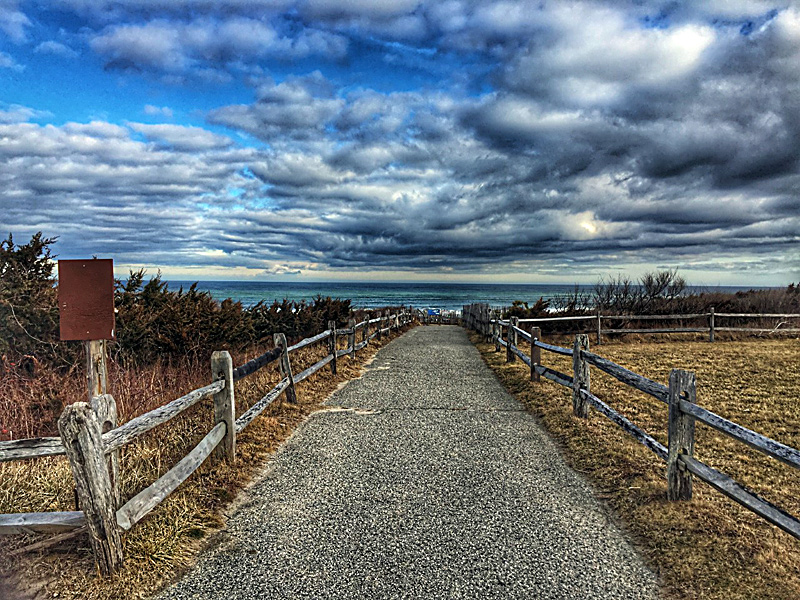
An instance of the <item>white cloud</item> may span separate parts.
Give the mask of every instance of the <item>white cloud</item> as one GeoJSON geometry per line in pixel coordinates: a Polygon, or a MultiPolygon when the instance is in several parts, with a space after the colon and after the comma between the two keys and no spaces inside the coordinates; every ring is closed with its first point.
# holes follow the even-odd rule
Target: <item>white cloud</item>
{"type": "Polygon", "coordinates": [[[537,95],[551,93],[561,102],[578,106],[603,106],[622,99],[627,92],[642,87],[667,88],[677,79],[691,75],[700,65],[703,54],[714,42],[715,34],[711,28],[703,25],[689,24],[667,29],[647,28],[631,22],[617,10],[588,4],[563,4],[548,13],[548,34],[534,39],[507,72],[507,81],[512,87],[537,95]]]}
{"type": "Polygon", "coordinates": [[[232,145],[232,140],[225,136],[219,135],[198,127],[192,127],[169,124],[158,124],[128,123],[129,127],[135,131],[144,135],[149,139],[161,142],[176,150],[195,152],[224,148],[232,145]]]}
{"type": "Polygon", "coordinates": [[[205,17],[183,22],[156,18],[144,24],[128,24],[111,26],[91,40],[91,47],[106,58],[109,66],[124,69],[153,69],[173,73],[202,69],[206,65],[218,66],[244,64],[266,57],[285,60],[294,60],[314,56],[342,58],[347,50],[347,39],[341,36],[307,27],[294,36],[282,35],[269,22],[255,18],[237,17],[220,20],[205,17]]]}
{"type": "Polygon", "coordinates": [[[0,124],[21,123],[36,119],[41,119],[53,116],[48,111],[42,111],[19,105],[9,105],[4,108],[0,108],[0,124]]]}
{"type": "Polygon", "coordinates": [[[59,42],[52,40],[51,40],[40,43],[35,47],[34,52],[59,56],[66,58],[77,58],[80,54],[73,49],[59,42]]]}
{"type": "Polygon", "coordinates": [[[0,68],[7,68],[16,71],[20,71],[24,70],[24,66],[16,62],[13,57],[6,53],[0,51],[0,68]]]}
{"type": "Polygon", "coordinates": [[[146,104],[143,110],[146,115],[151,116],[157,116],[164,117],[168,119],[172,119],[174,115],[174,111],[170,107],[166,106],[160,107],[154,105],[146,104]]]}
{"type": "Polygon", "coordinates": [[[4,32],[12,42],[19,44],[25,42],[27,38],[27,28],[31,26],[31,21],[20,9],[18,0],[0,0],[0,31],[4,32]]]}

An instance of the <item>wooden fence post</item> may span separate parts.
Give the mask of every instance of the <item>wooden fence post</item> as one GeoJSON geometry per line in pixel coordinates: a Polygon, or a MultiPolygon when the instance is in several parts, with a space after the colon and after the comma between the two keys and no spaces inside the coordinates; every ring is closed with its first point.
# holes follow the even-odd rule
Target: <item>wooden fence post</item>
{"type": "Polygon", "coordinates": [[[353,359],[355,358],[356,335],[355,333],[356,319],[352,318],[348,320],[348,328],[350,329],[350,333],[348,335],[348,346],[351,350],[350,351],[350,358],[353,359]]]}
{"type": "Polygon", "coordinates": [[[531,381],[540,381],[540,374],[536,371],[536,367],[541,365],[541,348],[537,347],[535,342],[540,340],[541,336],[541,327],[532,327],[530,331],[531,335],[531,381]]]}
{"type": "Polygon", "coordinates": [[[107,360],[106,355],[107,345],[106,340],[94,340],[84,342],[86,354],[87,366],[87,375],[88,401],[90,404],[93,397],[107,394],[107,360]]]}
{"type": "Polygon", "coordinates": [[[669,445],[667,462],[668,500],[690,500],[692,496],[692,474],[683,467],[679,460],[681,454],[693,457],[694,445],[694,433],[695,427],[694,418],[682,412],[680,408],[680,400],[683,399],[694,404],[696,400],[696,377],[694,373],[681,370],[673,369],[670,374],[669,383],[669,416],[668,429],[669,445]]]}
{"type": "Polygon", "coordinates": [[[602,318],[600,310],[598,307],[597,316],[597,345],[601,345],[602,341],[602,329],[601,320],[602,318]]]}
{"type": "Polygon", "coordinates": [[[328,328],[331,332],[328,341],[328,354],[333,356],[331,363],[331,373],[335,375],[337,374],[337,345],[336,322],[337,321],[331,320],[328,323],[328,328]]]}
{"type": "Polygon", "coordinates": [[[710,307],[709,318],[709,342],[714,344],[715,338],[715,311],[714,307],[710,307]]]}
{"type": "Polygon", "coordinates": [[[519,321],[518,317],[508,317],[509,324],[507,330],[507,349],[506,362],[515,362],[516,356],[512,350],[512,345],[517,346],[517,334],[513,327],[517,325],[519,321]]]}
{"type": "Polygon", "coordinates": [[[573,348],[573,411],[576,416],[583,418],[588,418],[589,412],[589,404],[580,393],[581,388],[590,392],[590,381],[589,366],[582,356],[582,351],[589,349],[589,344],[588,335],[584,334],[578,334],[576,336],[573,348]]]}
{"type": "Polygon", "coordinates": [[[275,346],[281,346],[283,350],[279,362],[279,366],[280,372],[283,378],[288,378],[289,384],[285,391],[287,403],[297,404],[297,400],[295,387],[288,350],[288,344],[284,333],[275,333],[273,336],[275,346]]]}
{"type": "Polygon", "coordinates": [[[213,456],[216,461],[225,461],[232,464],[235,460],[236,452],[235,402],[234,397],[233,364],[231,356],[228,351],[214,351],[211,357],[211,366],[212,380],[225,380],[225,385],[222,390],[213,396],[215,425],[221,422],[225,422],[226,428],[225,436],[221,442],[214,450],[213,456]]]}
{"type": "MultiPolygon", "coordinates": [[[[102,433],[106,433],[117,426],[117,410],[116,403],[112,395],[108,394],[102,395],[93,397],[91,401],[91,406],[97,418],[102,433]]],[[[107,467],[113,495],[115,508],[119,508],[122,504],[119,477],[119,450],[116,450],[107,457],[107,467]]]]}
{"type": "Polygon", "coordinates": [[[103,575],[112,575],[122,564],[123,560],[121,540],[116,519],[115,501],[105,459],[100,425],[94,412],[88,403],[79,402],[67,406],[58,420],[58,428],[75,482],[80,506],[85,515],[89,537],[97,567],[103,575]]]}
{"type": "Polygon", "coordinates": [[[494,311],[493,335],[494,339],[495,348],[495,352],[500,352],[501,346],[500,342],[502,329],[499,323],[500,315],[499,311],[494,311]]]}
{"type": "Polygon", "coordinates": [[[377,326],[377,338],[379,342],[382,338],[382,330],[381,332],[383,321],[383,311],[379,311],[378,314],[377,319],[378,317],[377,326]]]}

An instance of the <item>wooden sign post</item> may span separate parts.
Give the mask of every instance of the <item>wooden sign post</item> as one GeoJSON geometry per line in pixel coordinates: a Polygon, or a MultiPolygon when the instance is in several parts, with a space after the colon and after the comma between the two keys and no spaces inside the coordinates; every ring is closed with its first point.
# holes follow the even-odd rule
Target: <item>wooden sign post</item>
{"type": "MultiPolygon", "coordinates": [[[[58,301],[60,321],[60,340],[65,341],[83,341],[86,353],[86,365],[88,402],[97,416],[102,434],[117,426],[116,404],[112,396],[108,394],[107,373],[107,341],[115,339],[113,259],[90,259],[86,260],[58,260],[58,301]]],[[[120,498],[118,479],[118,451],[111,455],[108,466],[114,502],[119,506],[120,498]]]]}

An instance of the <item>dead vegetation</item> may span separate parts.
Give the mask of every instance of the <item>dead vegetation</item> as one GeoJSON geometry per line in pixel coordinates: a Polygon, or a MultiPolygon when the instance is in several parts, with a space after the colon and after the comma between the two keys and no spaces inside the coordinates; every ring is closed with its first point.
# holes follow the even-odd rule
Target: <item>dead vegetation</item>
{"type": "MultiPolygon", "coordinates": [[[[237,461],[234,466],[206,463],[147,518],[123,537],[125,564],[120,573],[109,579],[96,578],[86,534],[72,537],[48,549],[29,551],[30,545],[49,539],[45,536],[13,536],[5,538],[0,555],[0,570],[6,580],[0,587],[4,599],[19,593],[21,598],[132,599],[147,597],[191,564],[197,551],[224,522],[226,508],[269,456],[313,410],[343,382],[358,376],[364,363],[391,337],[385,335],[382,343],[375,339],[351,361],[347,356],[338,359],[338,374],[333,376],[328,367],[297,385],[298,406],[279,401],[272,405],[237,438],[237,461]],[[3,589],[10,584],[15,591],[3,589]]],[[[161,476],[188,452],[213,426],[213,404],[208,399],[172,421],[153,430],[121,451],[121,483],[123,498],[129,498],[161,476]]],[[[70,467],[63,456],[29,461],[0,464],[0,513],[75,510],[70,467]]],[[[118,402],[121,423],[209,382],[208,367],[167,367],[162,365],[127,371],[116,368],[110,374],[109,386],[118,402]]],[[[237,415],[245,411],[280,380],[276,362],[236,384],[237,415]]],[[[299,372],[327,354],[324,342],[292,354],[293,371],[299,372]]],[[[82,401],[84,380],[67,380],[65,398],[82,401]]],[[[240,364],[252,356],[235,356],[234,364],[240,364]]]]}
{"type": "MultiPolygon", "coordinates": [[[[494,353],[494,347],[473,336],[482,354],[504,385],[523,401],[562,446],[565,457],[576,470],[586,475],[602,498],[612,508],[663,583],[666,597],[682,599],[748,599],[783,600],[800,597],[800,542],[696,479],[693,501],[673,503],[666,500],[665,464],[607,419],[593,411],[588,421],[572,416],[571,391],[552,382],[530,383],[529,370],[521,361],[505,364],[505,351],[494,353]]],[[[746,340],[717,343],[666,340],[604,344],[592,350],[629,369],[665,384],[672,367],[696,372],[698,405],[795,448],[800,447],[800,370],[800,340],[746,340]]],[[[727,474],[793,515],[800,515],[800,472],[698,423],[695,456],[727,474]]],[[[666,445],[667,441],[667,406],[592,367],[591,391],[666,445]]],[[[571,358],[542,351],[542,364],[572,374],[571,358]]],[[[570,346],[569,339],[544,341],[570,346]]]]}

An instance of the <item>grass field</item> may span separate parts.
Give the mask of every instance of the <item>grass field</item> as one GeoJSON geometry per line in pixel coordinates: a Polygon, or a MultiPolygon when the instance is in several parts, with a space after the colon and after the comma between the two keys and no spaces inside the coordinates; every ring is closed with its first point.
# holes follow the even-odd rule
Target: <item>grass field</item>
{"type": "MultiPolygon", "coordinates": [[[[673,503],[666,501],[665,464],[604,417],[593,410],[588,421],[572,416],[571,390],[551,382],[530,383],[528,367],[518,360],[507,365],[503,348],[501,353],[472,335],[482,355],[504,385],[530,408],[561,446],[569,463],[591,481],[600,497],[604,499],[662,581],[665,597],[684,599],[749,599],[784,600],[800,598],[800,542],[732,501],[695,478],[693,501],[673,503]]],[[[696,372],[698,404],[742,425],[799,449],[800,443],[800,340],[748,340],[716,342],[671,340],[611,342],[591,350],[645,376],[666,384],[672,367],[696,372]]],[[[694,455],[796,516],[800,516],[800,472],[698,423],[694,455]]],[[[593,393],[666,445],[667,441],[667,406],[592,367],[591,388],[593,393]]],[[[542,364],[572,375],[571,358],[542,351],[542,364]]],[[[571,346],[569,339],[543,341],[571,346]]]]}
{"type": "MultiPolygon", "coordinates": [[[[262,464],[309,414],[342,383],[359,375],[363,364],[391,337],[385,335],[382,343],[375,339],[352,360],[345,356],[338,359],[338,375],[332,376],[328,367],[297,385],[298,407],[278,400],[237,437],[237,462],[232,466],[207,462],[152,513],[123,537],[125,564],[119,574],[106,580],[95,576],[92,558],[85,533],[45,551],[24,551],[30,545],[49,538],[45,536],[4,536],[0,557],[0,571],[25,598],[58,598],[102,600],[144,599],[187,567],[210,535],[224,524],[225,513],[239,490],[247,484],[262,464]]],[[[130,498],[174,466],[213,426],[213,402],[208,399],[125,447],[121,455],[121,485],[123,498],[130,498]]],[[[69,465],[64,457],[50,458],[0,464],[0,513],[75,510],[69,465]]],[[[120,409],[120,424],[209,382],[207,368],[161,367],[128,372],[112,368],[109,385],[120,409]]],[[[276,362],[236,384],[237,415],[241,414],[280,380],[276,362]]],[[[292,354],[293,372],[299,372],[327,354],[324,342],[292,354]]],[[[74,401],[83,400],[81,381],[68,383],[76,390],[74,401]]],[[[0,598],[16,592],[4,589],[0,578],[0,598]]],[[[240,364],[252,356],[234,357],[234,364],[240,364]]]]}

